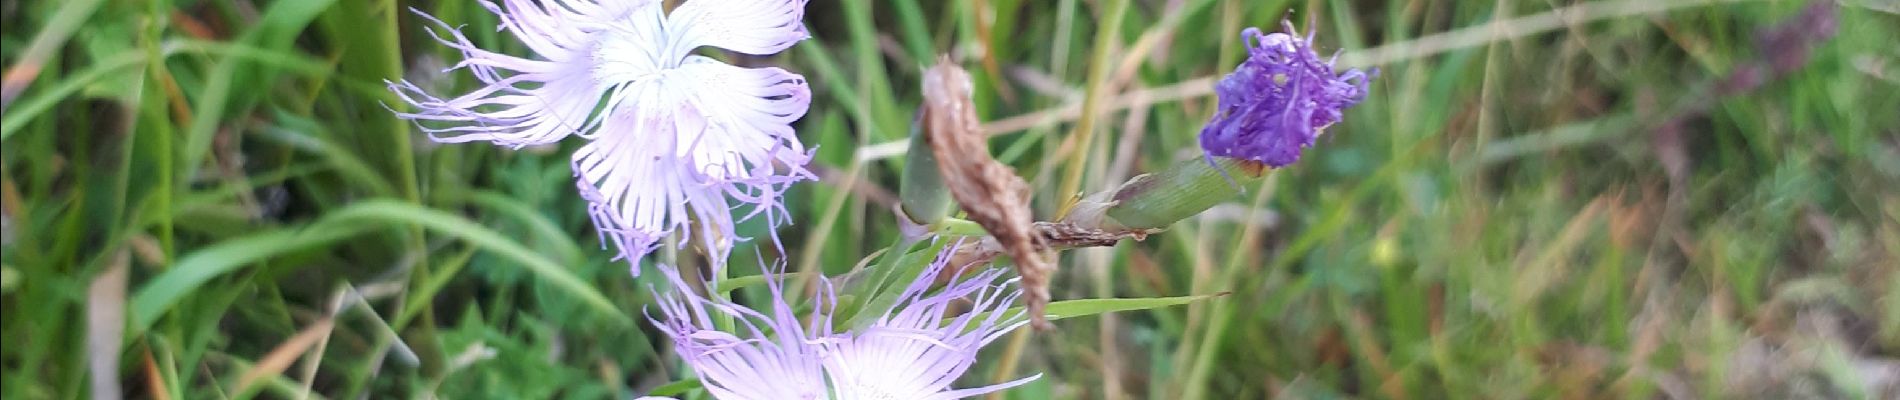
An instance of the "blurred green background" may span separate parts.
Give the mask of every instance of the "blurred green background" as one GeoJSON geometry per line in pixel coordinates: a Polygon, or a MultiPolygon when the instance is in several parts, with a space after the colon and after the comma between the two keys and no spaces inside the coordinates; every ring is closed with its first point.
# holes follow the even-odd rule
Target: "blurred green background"
{"type": "MultiPolygon", "coordinates": [[[[1043,219],[1077,191],[1097,191],[1170,162],[1199,156],[1195,137],[1212,104],[1210,82],[1242,59],[1241,28],[1274,28],[1288,15],[1345,65],[1380,68],[1369,99],[1349,113],[1302,162],[1276,172],[1264,187],[1142,242],[1064,254],[1055,298],[1227,295],[1187,306],[1058,321],[1060,330],[999,340],[960,384],[968,387],[1042,372],[1044,378],[999,397],[1027,399],[1384,398],[1896,398],[1900,390],[1900,84],[1900,6],[1891,0],[1733,1],[816,0],[806,19],[815,37],[774,58],[716,55],[743,65],[781,65],[809,77],[816,99],[798,127],[822,181],[801,185],[788,199],[797,224],[782,229],[786,255],[767,245],[734,250],[736,274],[756,274],[759,253],[798,268],[845,272],[897,232],[890,212],[921,64],[944,52],[972,71],[995,154],[1030,180],[1043,219]],[[1093,97],[1103,112],[1082,116],[1080,104],[1093,97]]],[[[461,26],[481,46],[529,55],[475,2],[350,0],[0,1],[5,103],[0,198],[4,213],[3,383],[5,399],[82,398],[118,390],[128,398],[626,398],[687,376],[643,314],[656,273],[633,278],[599,246],[574,190],[566,154],[577,142],[513,152],[481,144],[437,146],[389,113],[384,80],[409,79],[439,94],[470,90],[470,75],[441,73],[457,56],[429,40],[411,6],[461,26]]]]}

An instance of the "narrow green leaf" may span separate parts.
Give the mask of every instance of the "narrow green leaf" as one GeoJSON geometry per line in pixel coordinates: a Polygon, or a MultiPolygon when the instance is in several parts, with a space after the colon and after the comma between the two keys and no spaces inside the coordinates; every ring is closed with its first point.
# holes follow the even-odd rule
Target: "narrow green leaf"
{"type": "Polygon", "coordinates": [[[180,299],[210,280],[244,266],[279,255],[315,248],[377,228],[387,228],[415,224],[436,232],[453,236],[514,261],[542,279],[564,290],[617,323],[631,325],[631,319],[617,309],[605,296],[567,269],[496,232],[459,216],[438,210],[392,200],[369,200],[335,211],[317,222],[305,226],[280,229],[226,241],[184,256],[176,264],[142,287],[133,298],[131,309],[132,333],[141,333],[180,299]]]}
{"type": "Polygon", "coordinates": [[[141,334],[178,301],[209,280],[250,264],[279,255],[318,247],[368,230],[368,226],[318,223],[305,227],[284,228],[253,234],[212,245],[186,255],[151,281],[143,285],[132,298],[129,313],[132,324],[128,333],[128,338],[141,334]]]}
{"type": "Polygon", "coordinates": [[[703,384],[698,378],[688,378],[665,384],[655,388],[647,395],[652,396],[658,396],[677,397],[685,394],[691,391],[703,388],[703,384]]]}
{"type": "MultiPolygon", "coordinates": [[[[757,286],[764,284],[768,278],[767,274],[758,274],[731,278],[718,281],[715,290],[720,293],[728,293],[739,289],[757,286]]],[[[788,279],[801,279],[808,275],[814,275],[820,273],[817,271],[798,272],[776,273],[769,274],[771,278],[775,278],[783,280],[788,279]]]]}
{"type": "Polygon", "coordinates": [[[577,297],[617,323],[631,325],[632,321],[626,314],[621,312],[602,294],[568,269],[549,259],[530,250],[521,244],[465,218],[439,210],[393,200],[374,200],[361,203],[332,214],[332,218],[365,222],[381,220],[394,226],[398,223],[416,224],[436,232],[454,236],[518,262],[532,273],[577,297]]]}
{"type": "MultiPolygon", "coordinates": [[[[1227,295],[1227,292],[1210,294],[1170,297],[1142,298],[1113,298],[1058,301],[1050,303],[1046,309],[1048,319],[1053,320],[1094,315],[1115,312],[1144,310],[1181,305],[1212,298],[1227,295]]],[[[1007,312],[1022,313],[1022,307],[1013,307],[1007,312]]]]}
{"type": "MultiPolygon", "coordinates": [[[[1116,312],[1144,310],[1188,304],[1194,302],[1227,295],[1227,291],[1213,294],[1167,297],[1139,298],[1110,298],[1070,300],[1052,302],[1045,308],[1047,319],[1054,320],[1095,315],[1116,312]]],[[[1011,319],[1020,318],[1025,311],[1021,305],[1002,311],[1011,319]]]]}

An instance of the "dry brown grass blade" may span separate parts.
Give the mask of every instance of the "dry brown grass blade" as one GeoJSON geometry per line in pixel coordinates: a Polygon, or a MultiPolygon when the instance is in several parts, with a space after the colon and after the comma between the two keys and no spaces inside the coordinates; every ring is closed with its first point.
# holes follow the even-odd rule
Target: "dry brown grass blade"
{"type": "Polygon", "coordinates": [[[116,252],[105,271],[92,280],[87,292],[87,346],[93,399],[120,399],[122,393],[118,371],[126,321],[125,312],[130,253],[122,248],[116,252]]]}
{"type": "Polygon", "coordinates": [[[142,370],[146,378],[147,389],[152,399],[157,400],[171,400],[170,393],[171,393],[158,369],[156,362],[150,348],[148,347],[142,351],[142,370]]]}
{"type": "Polygon", "coordinates": [[[967,2],[971,7],[971,12],[974,17],[977,37],[984,45],[985,49],[980,56],[985,71],[995,79],[989,79],[991,85],[1006,104],[1014,105],[1017,100],[1016,92],[1007,79],[1003,79],[1003,74],[995,51],[988,49],[988,43],[994,43],[994,8],[985,0],[976,0],[967,2]]]}
{"type": "Polygon", "coordinates": [[[988,232],[1014,260],[1026,294],[1025,300],[1033,325],[1040,329],[1049,328],[1043,309],[1049,301],[1048,279],[1051,267],[1040,253],[1040,237],[1036,235],[1029,203],[1028,184],[1010,168],[993,159],[988,153],[987,143],[971,97],[972,84],[968,73],[943,57],[936,65],[925,72],[923,80],[924,122],[925,137],[938,161],[938,168],[944,183],[961,208],[988,232]]]}
{"type": "Polygon", "coordinates": [[[1609,208],[1612,198],[1604,195],[1593,200],[1567,222],[1561,229],[1555,239],[1538,247],[1544,247],[1535,253],[1528,251],[1537,247],[1526,246],[1526,252],[1519,255],[1523,261],[1517,269],[1518,273],[1512,289],[1512,299],[1515,304],[1532,304],[1553,286],[1565,281],[1570,273],[1568,260],[1583,247],[1584,241],[1600,229],[1600,217],[1609,208]]]}
{"type": "Polygon", "coordinates": [[[5,72],[0,74],[0,110],[4,110],[29,86],[37,79],[48,63],[52,61],[81,24],[95,12],[104,1],[99,0],[64,1],[61,8],[44,24],[44,28],[34,35],[33,39],[12,65],[7,67],[5,72]]]}
{"type": "Polygon", "coordinates": [[[249,370],[244,373],[229,392],[234,393],[245,393],[249,388],[263,380],[281,375],[285,370],[314,346],[330,334],[334,325],[334,318],[326,316],[313,323],[273,349],[262,358],[249,370]]]}

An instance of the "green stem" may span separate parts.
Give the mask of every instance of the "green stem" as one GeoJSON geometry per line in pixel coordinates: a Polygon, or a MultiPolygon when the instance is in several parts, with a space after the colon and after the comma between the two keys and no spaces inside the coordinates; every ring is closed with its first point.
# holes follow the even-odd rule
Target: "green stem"
{"type": "MultiPolygon", "coordinates": [[[[1089,67],[1088,82],[1082,108],[1082,116],[1077,120],[1073,133],[1076,137],[1074,150],[1067,161],[1058,192],[1059,196],[1071,196],[1079,192],[1084,168],[1092,145],[1093,134],[1096,129],[1094,125],[1106,94],[1107,78],[1111,72],[1113,48],[1117,43],[1123,20],[1130,6],[1129,0],[1115,0],[1108,3],[1101,22],[1100,30],[1095,33],[1094,56],[1089,67]]],[[[1065,200],[1061,214],[1066,215],[1074,204],[1065,200]]]]}
{"type": "Polygon", "coordinates": [[[1220,203],[1234,199],[1241,194],[1241,188],[1256,185],[1264,178],[1268,170],[1263,163],[1216,157],[1211,165],[1206,159],[1196,159],[1180,162],[1165,170],[1135,177],[1112,191],[1104,201],[1108,202],[1107,223],[1129,228],[1144,229],[1164,228],[1186,218],[1196,215],[1220,203]]]}

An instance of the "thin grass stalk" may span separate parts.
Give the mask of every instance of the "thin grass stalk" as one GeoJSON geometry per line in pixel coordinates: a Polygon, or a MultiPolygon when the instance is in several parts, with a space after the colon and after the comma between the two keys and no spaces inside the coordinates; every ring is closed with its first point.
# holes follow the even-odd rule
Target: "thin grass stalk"
{"type": "Polygon", "coordinates": [[[1065,173],[1056,194],[1065,198],[1057,214],[1065,214],[1074,204],[1074,195],[1078,193],[1087,161],[1088,150],[1092,144],[1097,118],[1107,91],[1114,90],[1107,87],[1114,50],[1119,44],[1121,26],[1130,6],[1130,0],[1110,0],[1098,27],[1082,109],[1082,114],[1071,134],[1075,139],[1075,146],[1064,168],[1065,173]]]}
{"type": "MultiPolygon", "coordinates": [[[[1206,398],[1214,362],[1219,355],[1226,330],[1234,315],[1232,310],[1234,299],[1220,299],[1212,302],[1209,322],[1201,338],[1194,361],[1191,365],[1182,399],[1197,400],[1206,398]]],[[[1241,235],[1228,247],[1232,249],[1247,249],[1260,239],[1255,216],[1265,205],[1266,200],[1270,198],[1275,179],[1263,179],[1257,187],[1248,212],[1248,216],[1240,227],[1241,235]]],[[[1220,279],[1215,281],[1219,286],[1214,290],[1223,291],[1232,290],[1234,280],[1238,279],[1243,260],[1249,258],[1248,251],[1231,252],[1220,273],[1220,279]]]]}

